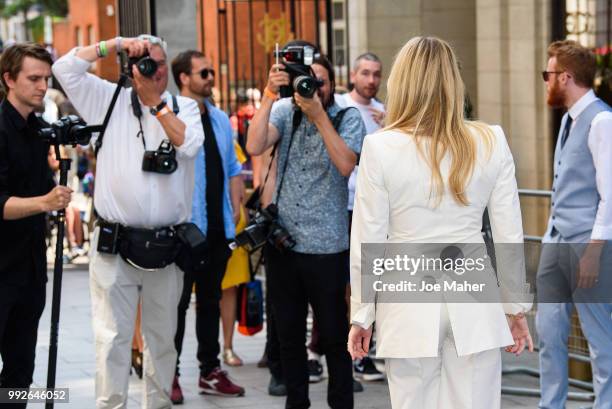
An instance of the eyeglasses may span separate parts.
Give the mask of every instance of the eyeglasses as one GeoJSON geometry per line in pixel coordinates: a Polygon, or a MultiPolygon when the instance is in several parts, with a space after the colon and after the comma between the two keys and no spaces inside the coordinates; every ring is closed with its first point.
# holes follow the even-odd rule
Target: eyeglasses
{"type": "Polygon", "coordinates": [[[214,77],[215,76],[215,72],[214,69],[210,68],[205,68],[197,72],[191,73],[194,74],[198,74],[200,75],[202,79],[204,79],[208,78],[209,74],[214,77]]]}
{"type": "Polygon", "coordinates": [[[548,82],[550,74],[559,74],[565,72],[563,71],[542,71],[542,77],[545,82],[548,82]]]}

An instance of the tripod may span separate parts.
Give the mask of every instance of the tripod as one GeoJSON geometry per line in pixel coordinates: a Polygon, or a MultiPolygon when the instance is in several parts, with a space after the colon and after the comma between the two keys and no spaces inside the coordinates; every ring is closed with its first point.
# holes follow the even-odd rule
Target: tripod
{"type": "MultiPolygon", "coordinates": [[[[57,213],[57,237],[55,253],[53,283],[53,288],[50,337],[47,379],[47,390],[55,388],[57,359],[59,322],[63,265],[63,252],[64,248],[63,244],[65,232],[65,209],[60,209],[57,213]]],[[[67,185],[68,172],[70,168],[71,159],[61,157],[59,144],[54,146],[56,157],[59,161],[60,177],[59,184],[63,186],[67,185]]],[[[46,400],[45,409],[52,409],[54,406],[53,398],[46,400]]]]}

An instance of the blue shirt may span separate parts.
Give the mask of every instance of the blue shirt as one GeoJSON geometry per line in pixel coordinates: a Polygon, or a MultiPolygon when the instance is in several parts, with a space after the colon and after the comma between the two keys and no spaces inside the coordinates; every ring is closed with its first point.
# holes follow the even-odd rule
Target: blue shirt
{"type": "MultiPolygon", "coordinates": [[[[234,149],[232,136],[233,134],[230,121],[226,113],[214,106],[209,102],[205,100],[205,105],[208,111],[222,162],[223,174],[224,179],[223,184],[223,220],[226,239],[233,239],[235,236],[235,225],[233,219],[233,211],[230,196],[229,180],[232,177],[240,175],[241,169],[241,165],[238,161],[234,149]]],[[[206,193],[206,165],[203,144],[199,149],[195,161],[195,185],[192,203],[192,221],[206,234],[208,227],[207,216],[206,193]]],[[[205,135],[205,137],[211,137],[211,135],[205,135]]]]}
{"type": "MultiPolygon", "coordinates": [[[[348,202],[348,177],[342,176],[330,158],[322,137],[314,124],[304,117],[296,131],[289,152],[289,142],[292,129],[293,107],[290,97],[274,103],[269,122],[277,128],[280,134],[280,143],[278,149],[277,185],[283,173],[283,168],[287,165],[280,197],[275,191],[274,200],[278,204],[280,221],[297,243],[292,251],[309,254],[327,254],[338,253],[348,249],[349,243],[347,206],[348,202]]],[[[360,153],[366,130],[358,109],[349,109],[345,113],[337,132],[351,150],[360,153]]],[[[326,110],[328,115],[332,120],[341,109],[335,104],[326,110]]]]}

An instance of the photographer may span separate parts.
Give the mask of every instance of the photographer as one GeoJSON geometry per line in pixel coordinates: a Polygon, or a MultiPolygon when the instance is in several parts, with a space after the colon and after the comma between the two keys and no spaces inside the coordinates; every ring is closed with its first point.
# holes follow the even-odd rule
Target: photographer
{"type": "MultiPolygon", "coordinates": [[[[42,126],[33,112],[41,108],[51,73],[52,58],[42,46],[31,44],[17,44],[5,50],[0,59],[1,81],[7,96],[0,105],[0,349],[3,365],[0,375],[0,388],[28,388],[32,382],[34,368],[38,323],[45,305],[47,274],[45,232],[45,213],[65,208],[70,202],[71,190],[63,186],[55,186],[47,161],[48,144],[36,133],[42,126]]],[[[9,407],[25,407],[25,405],[14,404],[9,407]]]]}
{"type": "MultiPolygon", "coordinates": [[[[347,309],[344,296],[347,280],[348,218],[346,210],[348,201],[347,180],[357,162],[365,131],[359,112],[355,108],[343,111],[340,123],[335,119],[341,110],[334,100],[334,71],[330,62],[324,57],[315,57],[310,67],[317,81],[318,90],[309,98],[294,93],[293,99],[285,98],[273,105],[281,88],[291,84],[287,59],[272,67],[261,105],[249,127],[247,145],[250,154],[259,155],[278,142],[278,166],[274,199],[279,211],[279,224],[285,228],[297,244],[291,249],[280,250],[270,244],[266,249],[268,264],[268,289],[280,342],[282,366],[287,388],[287,408],[306,408],[310,406],[308,395],[308,375],[305,342],[307,306],[311,305],[319,326],[321,350],[326,354],[329,376],[328,403],[333,408],[353,408],[353,385],[351,361],[346,351],[346,335],[348,330],[347,309]]],[[[305,41],[293,41],[286,45],[283,51],[297,47],[306,55],[307,47],[315,48],[305,41]]]]}
{"type": "Polygon", "coordinates": [[[91,63],[104,56],[124,51],[132,58],[141,59],[125,72],[133,77],[133,88],[121,89],[104,136],[104,142],[98,154],[96,188],[94,203],[100,219],[93,236],[90,264],[90,284],[96,353],[96,408],[124,407],[127,403],[131,345],[139,295],[142,299],[142,331],[145,339],[143,408],[171,407],[170,392],[176,361],[174,338],[177,322],[176,310],[182,289],[183,273],[174,263],[176,243],[172,227],[189,220],[194,182],[194,158],[203,141],[203,130],[197,105],[192,99],[171,96],[166,90],[168,79],[168,68],[165,44],[158,38],[144,35],[137,38],[117,38],[72,50],[53,65],[53,72],[76,109],[90,125],[102,123],[116,86],[87,72],[91,63]]]}

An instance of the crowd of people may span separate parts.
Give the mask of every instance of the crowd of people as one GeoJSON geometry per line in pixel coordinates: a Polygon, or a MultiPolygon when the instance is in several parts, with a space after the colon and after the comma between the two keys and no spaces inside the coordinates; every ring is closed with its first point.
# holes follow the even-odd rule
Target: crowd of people
{"type": "MultiPolygon", "coordinates": [[[[354,393],[363,390],[361,382],[387,379],[393,409],[501,408],[501,349],[517,355],[534,348],[526,317],[533,304],[503,291],[497,303],[384,303],[363,286],[364,243],[483,243],[482,219],[488,209],[494,243],[524,243],[514,160],[502,128],[466,119],[466,97],[457,59],[449,43],[434,37],[414,37],[402,47],[390,68],[385,105],[377,99],[383,73],[382,61],[370,51],[357,57],[350,70],[351,91],[337,93],[334,66],[309,42],[294,39],[284,47],[314,53],[309,69],[317,87],[310,96],[299,91],[280,98],[294,83],[285,61],[272,65],[265,87],[253,105],[255,90],[237,92],[238,111],[231,118],[214,104],[214,62],[198,50],[185,50],[169,61],[164,40],[145,34],[135,38],[115,38],[74,49],[54,62],[45,47],[29,43],[10,46],[0,56],[0,79],[6,95],[0,106],[0,350],[2,361],[0,388],[28,388],[32,382],[39,319],[45,306],[47,214],[65,208],[70,250],[79,254],[84,244],[81,212],[70,206],[74,188],[57,184],[57,150],[37,134],[46,124],[40,112],[53,74],[73,108],[88,124],[105,124],[104,130],[92,137],[92,150],[79,150],[78,178],[92,196],[97,220],[89,239],[89,274],[96,361],[95,397],[97,409],[126,407],[131,366],[143,380],[143,408],[168,408],[185,400],[180,383],[196,382],[201,393],[232,397],[248,394],[222,367],[244,365],[233,346],[238,285],[252,280],[247,250],[229,246],[254,216],[273,215],[262,251],[265,274],[266,346],[260,365],[270,368],[269,395],[285,397],[287,409],[310,408],[308,384],[323,380],[323,355],[328,375],[327,405],[335,409],[354,408],[354,393]],[[147,54],[155,70],[146,73],[139,63],[128,66],[131,87],[120,87],[88,72],[92,62],[122,52],[135,60],[147,54]],[[197,357],[182,355],[186,314],[194,292],[197,357]],[[248,159],[260,205],[248,212],[243,169],[248,159]],[[180,379],[179,363],[198,359],[198,380],[180,379]],[[170,73],[180,93],[167,92],[170,73]],[[306,346],[309,310],[314,321],[306,346]],[[115,107],[105,122],[108,106],[115,107]]],[[[539,304],[537,312],[543,409],[562,409],[567,396],[567,343],[571,306],[575,303],[592,354],[596,409],[612,408],[612,302],[609,291],[612,287],[612,165],[612,109],[592,92],[595,62],[592,52],[572,41],[560,41],[550,45],[545,79],[549,106],[566,108],[555,153],[552,207],[537,277],[539,304]]]]}

